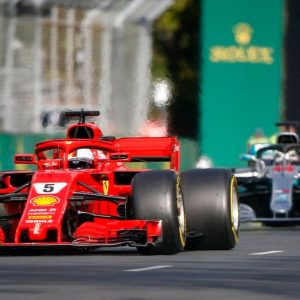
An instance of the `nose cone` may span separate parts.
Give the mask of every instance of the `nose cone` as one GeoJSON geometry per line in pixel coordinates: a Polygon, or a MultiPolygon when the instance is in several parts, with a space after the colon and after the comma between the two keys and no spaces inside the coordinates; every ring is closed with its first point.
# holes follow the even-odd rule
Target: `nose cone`
{"type": "Polygon", "coordinates": [[[41,223],[36,223],[31,227],[29,227],[29,229],[28,236],[30,241],[41,241],[46,240],[48,231],[48,228],[44,226],[41,226],[41,223]]]}
{"type": "Polygon", "coordinates": [[[289,195],[286,193],[281,193],[277,194],[274,200],[273,200],[271,204],[271,208],[273,212],[283,214],[288,213],[291,209],[291,203],[289,200],[289,195]]]}

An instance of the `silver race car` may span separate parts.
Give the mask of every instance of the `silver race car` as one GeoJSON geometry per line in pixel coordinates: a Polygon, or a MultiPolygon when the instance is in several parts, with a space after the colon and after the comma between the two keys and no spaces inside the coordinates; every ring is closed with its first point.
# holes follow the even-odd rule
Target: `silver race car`
{"type": "Polygon", "coordinates": [[[248,167],[233,170],[237,179],[240,204],[240,222],[261,222],[266,225],[300,224],[300,148],[299,139],[296,133],[292,132],[283,132],[278,135],[276,144],[268,145],[257,150],[256,154],[243,154],[241,159],[248,162],[248,167]]]}

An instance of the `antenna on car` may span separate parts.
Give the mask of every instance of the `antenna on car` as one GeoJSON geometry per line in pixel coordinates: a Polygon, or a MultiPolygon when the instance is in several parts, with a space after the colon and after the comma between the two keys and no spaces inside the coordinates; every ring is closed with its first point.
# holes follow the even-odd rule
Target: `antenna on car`
{"type": "Polygon", "coordinates": [[[79,111],[67,111],[63,114],[65,114],[65,117],[79,117],[79,121],[78,124],[82,124],[85,123],[85,117],[90,117],[99,116],[100,114],[100,112],[98,111],[85,111],[82,109],[79,111]]]}

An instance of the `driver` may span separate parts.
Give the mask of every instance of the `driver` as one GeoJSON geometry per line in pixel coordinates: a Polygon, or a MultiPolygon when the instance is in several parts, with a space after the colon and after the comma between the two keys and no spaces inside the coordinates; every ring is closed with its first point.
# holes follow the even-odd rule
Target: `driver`
{"type": "Polygon", "coordinates": [[[97,162],[97,160],[101,159],[99,160],[107,159],[107,155],[102,151],[97,149],[81,148],[82,149],[78,149],[69,155],[69,168],[78,169],[87,169],[95,167],[95,158],[97,162]]]}
{"type": "Polygon", "coordinates": [[[69,168],[76,169],[86,169],[93,168],[94,163],[94,159],[93,154],[91,150],[87,148],[81,148],[83,149],[79,149],[70,154],[68,162],[69,168]]]}

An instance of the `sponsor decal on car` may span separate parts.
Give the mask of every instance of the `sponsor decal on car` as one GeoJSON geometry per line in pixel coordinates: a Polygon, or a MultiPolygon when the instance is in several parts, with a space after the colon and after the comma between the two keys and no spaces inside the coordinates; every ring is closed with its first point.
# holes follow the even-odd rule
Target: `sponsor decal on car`
{"type": "Polygon", "coordinates": [[[106,196],[108,194],[109,186],[109,181],[107,180],[103,180],[103,191],[106,196]]]}
{"type": "Polygon", "coordinates": [[[59,198],[52,196],[39,196],[30,200],[30,204],[31,203],[37,206],[51,206],[57,203],[59,203],[59,198]]]}
{"type": "Polygon", "coordinates": [[[52,216],[50,215],[31,215],[27,217],[29,218],[27,219],[34,220],[41,220],[48,219],[52,219],[52,216]]]}
{"type": "Polygon", "coordinates": [[[53,220],[51,219],[49,220],[27,220],[26,219],[25,224],[30,224],[41,223],[45,224],[46,222],[46,224],[53,223],[53,220]]]}
{"type": "Polygon", "coordinates": [[[67,187],[67,183],[65,182],[47,183],[47,182],[45,183],[37,183],[33,184],[34,187],[36,192],[39,194],[56,194],[60,192],[66,185],[67,187]]]}

